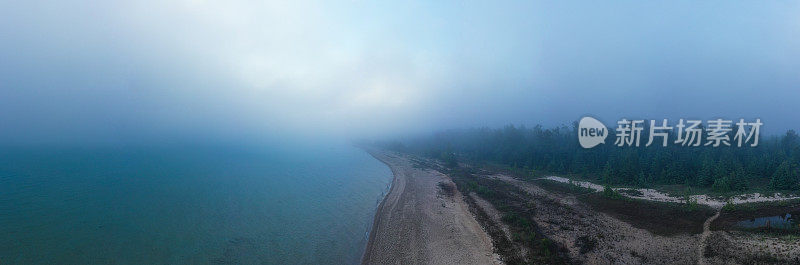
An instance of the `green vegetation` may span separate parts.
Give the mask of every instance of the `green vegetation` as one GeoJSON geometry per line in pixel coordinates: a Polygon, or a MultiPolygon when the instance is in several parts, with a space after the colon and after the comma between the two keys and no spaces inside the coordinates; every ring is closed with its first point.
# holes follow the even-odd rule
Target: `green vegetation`
{"type": "Polygon", "coordinates": [[[800,199],[769,202],[759,202],[739,204],[734,205],[729,203],[724,206],[720,216],[711,226],[711,230],[739,230],[789,238],[790,239],[800,235],[800,227],[798,227],[796,216],[800,216],[800,199]],[[789,213],[796,224],[791,226],[796,229],[774,229],[770,227],[765,227],[749,228],[738,226],[737,222],[756,218],[774,216],[783,216],[789,213]]]}
{"type": "Polygon", "coordinates": [[[722,206],[722,211],[735,211],[737,208],[735,204],[730,200],[729,199],[723,207],[722,206]]]}
{"type": "Polygon", "coordinates": [[[467,184],[465,191],[468,193],[469,192],[475,192],[479,195],[483,197],[491,196],[493,195],[493,191],[489,189],[485,186],[483,186],[479,184],[475,181],[469,181],[467,184]]]}
{"type": "Polygon", "coordinates": [[[790,200],[746,203],[738,204],[733,204],[729,201],[723,208],[723,213],[729,213],[733,212],[753,214],[754,217],[773,215],[784,214],[782,213],[800,210],[800,199],[792,199],[790,200]]]}
{"type": "Polygon", "coordinates": [[[697,199],[687,195],[684,200],[686,201],[685,206],[690,210],[694,210],[698,209],[699,205],[697,199]]]}
{"type": "Polygon", "coordinates": [[[770,188],[777,190],[795,190],[800,188],[798,181],[798,175],[800,175],[800,167],[798,167],[797,163],[792,161],[784,161],[777,169],[772,176],[770,183],[770,188]]]}
{"type": "Polygon", "coordinates": [[[477,209],[474,199],[470,196],[464,196],[465,200],[476,213],[478,221],[485,227],[492,238],[495,246],[506,264],[568,264],[567,251],[563,246],[558,245],[544,235],[534,221],[536,209],[530,203],[529,195],[517,187],[500,180],[478,177],[469,168],[455,167],[447,169],[446,173],[451,177],[459,191],[466,195],[474,192],[494,206],[502,214],[501,221],[508,226],[512,235],[512,242],[507,241],[503,232],[481,211],[477,209]],[[518,251],[517,247],[524,247],[529,251],[518,251]]]}
{"type": "Polygon", "coordinates": [[[614,190],[610,186],[606,185],[604,188],[602,193],[603,197],[610,199],[621,199],[625,198],[618,192],[614,190]]]}
{"type": "Polygon", "coordinates": [[[621,199],[608,197],[604,194],[598,193],[593,193],[577,197],[580,201],[590,206],[595,210],[606,213],[630,224],[635,227],[648,230],[654,234],[668,236],[682,234],[693,234],[702,233],[704,221],[709,217],[714,215],[715,211],[710,207],[703,205],[697,205],[694,207],[686,207],[683,205],[673,203],[649,201],[629,198],[621,199]]]}
{"type": "MultiPolygon", "coordinates": [[[[642,187],[651,187],[657,185],[681,185],[685,187],[694,187],[696,191],[708,191],[721,194],[728,194],[751,190],[772,190],[796,192],[800,189],[800,138],[795,131],[789,131],[782,136],[762,137],[757,147],[745,147],[727,146],[714,147],[706,146],[690,147],[673,144],[664,147],[660,145],[644,146],[649,136],[647,127],[642,133],[642,147],[619,147],[612,144],[603,144],[591,149],[584,149],[578,145],[576,126],[547,129],[537,126],[532,128],[508,126],[501,129],[490,129],[486,128],[446,131],[430,137],[419,138],[402,144],[394,143],[388,146],[440,159],[452,167],[459,160],[504,166],[515,172],[534,175],[543,172],[572,175],[606,184],[642,187]]],[[[613,143],[615,136],[612,128],[607,142],[613,143]]],[[[669,138],[675,140],[676,136],[672,134],[669,138]]]]}

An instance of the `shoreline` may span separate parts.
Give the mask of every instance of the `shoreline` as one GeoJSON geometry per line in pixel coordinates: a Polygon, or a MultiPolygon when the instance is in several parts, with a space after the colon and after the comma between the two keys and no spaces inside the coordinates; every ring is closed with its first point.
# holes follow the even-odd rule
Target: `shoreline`
{"type": "MultiPolygon", "coordinates": [[[[385,199],[391,191],[394,186],[393,183],[395,178],[393,173],[392,175],[392,179],[387,185],[384,189],[382,193],[379,197],[380,198],[375,201],[375,205],[374,210],[376,214],[380,209],[385,199]]],[[[372,223],[367,229],[364,236],[364,240],[366,240],[365,249],[366,249],[368,242],[369,244],[369,239],[372,233],[371,232],[375,224],[375,214],[373,214],[373,218],[372,223]]],[[[363,252],[362,256],[359,261],[363,259],[363,252]]],[[[378,160],[379,162],[383,163],[382,161],[378,160]]]]}
{"type": "MultiPolygon", "coordinates": [[[[450,177],[435,170],[438,165],[420,166],[431,162],[426,159],[384,150],[364,148],[368,153],[391,168],[393,178],[389,191],[379,203],[360,264],[503,264],[498,250],[493,247],[494,240],[514,242],[512,231],[502,219],[502,213],[476,193],[461,194],[450,177]],[[492,238],[487,234],[489,230],[493,231],[492,238]],[[467,201],[478,208],[471,208],[467,201]]],[[[538,183],[528,182],[499,173],[482,171],[471,177],[490,181],[482,184],[492,189],[491,181],[502,182],[513,185],[522,191],[535,211],[531,220],[547,238],[566,248],[569,259],[581,263],[660,264],[666,263],[705,264],[746,263],[759,260],[766,253],[777,260],[792,261],[797,252],[798,241],[732,231],[712,229],[714,221],[721,216],[720,208],[710,207],[715,212],[698,220],[702,231],[665,234],[618,216],[618,212],[599,209],[579,199],[576,195],[558,190],[546,190],[538,183]],[[584,248],[586,242],[593,242],[590,248],[584,248]]],[[[526,255],[527,248],[519,249],[512,245],[512,250],[526,255]]],[[[642,201],[660,201],[644,197],[642,201]]],[[[683,218],[683,223],[696,221],[683,218]]],[[[456,180],[463,181],[462,176],[456,175],[456,180]]],[[[596,192],[598,187],[588,187],[596,192]]]]}
{"type": "Polygon", "coordinates": [[[392,193],[396,193],[395,191],[396,183],[394,183],[398,181],[398,175],[395,171],[395,169],[382,159],[375,154],[374,155],[375,150],[365,148],[361,148],[371,156],[385,165],[389,168],[392,173],[392,180],[389,185],[389,189],[378,204],[374,215],[372,224],[368,232],[367,243],[361,256],[360,263],[365,265],[365,261],[369,260],[370,252],[374,241],[376,229],[381,218],[380,212],[388,198],[392,193]]]}
{"type": "Polygon", "coordinates": [[[391,169],[393,177],[389,191],[378,206],[360,264],[502,264],[499,257],[493,250],[492,240],[478,223],[449,177],[435,170],[413,166],[413,160],[400,154],[371,148],[362,148],[368,153],[391,169]]]}

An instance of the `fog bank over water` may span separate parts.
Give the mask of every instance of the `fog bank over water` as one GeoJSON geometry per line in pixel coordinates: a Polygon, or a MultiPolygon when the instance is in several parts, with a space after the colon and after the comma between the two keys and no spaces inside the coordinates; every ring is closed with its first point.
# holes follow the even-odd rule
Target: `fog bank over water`
{"type": "Polygon", "coordinates": [[[419,133],[448,128],[516,124],[552,126],[571,123],[587,113],[610,125],[624,116],[651,119],[699,118],[762,119],[765,133],[781,133],[787,129],[800,129],[797,101],[800,96],[800,3],[788,2],[663,1],[602,3],[590,2],[405,2],[401,3],[292,1],[46,1],[0,1],[0,143],[115,143],[161,141],[257,141],[288,137],[379,137],[419,133]]]}

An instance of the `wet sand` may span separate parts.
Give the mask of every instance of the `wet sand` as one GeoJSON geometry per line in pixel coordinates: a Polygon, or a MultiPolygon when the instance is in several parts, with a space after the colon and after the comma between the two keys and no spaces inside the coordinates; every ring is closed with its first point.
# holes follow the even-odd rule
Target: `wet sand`
{"type": "Polygon", "coordinates": [[[461,195],[447,176],[431,169],[414,167],[411,158],[395,153],[377,150],[368,150],[374,157],[388,165],[394,174],[394,178],[391,189],[380,205],[376,214],[369,240],[362,260],[362,264],[502,264],[497,254],[493,253],[491,238],[482,229],[469,210],[461,195]]]}

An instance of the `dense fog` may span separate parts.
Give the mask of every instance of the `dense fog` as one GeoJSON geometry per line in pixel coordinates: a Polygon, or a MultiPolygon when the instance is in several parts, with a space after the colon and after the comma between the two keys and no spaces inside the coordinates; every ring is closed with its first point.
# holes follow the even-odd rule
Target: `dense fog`
{"type": "Polygon", "coordinates": [[[245,142],[290,137],[378,138],[425,133],[443,129],[486,126],[497,127],[509,124],[554,126],[571,123],[588,114],[610,125],[622,118],[663,119],[762,118],[764,134],[780,134],[789,129],[800,129],[800,23],[798,2],[659,1],[579,2],[490,1],[486,2],[432,1],[385,3],[381,1],[184,1],[0,1],[0,141],[4,144],[59,144],[197,141],[245,142]]]}

